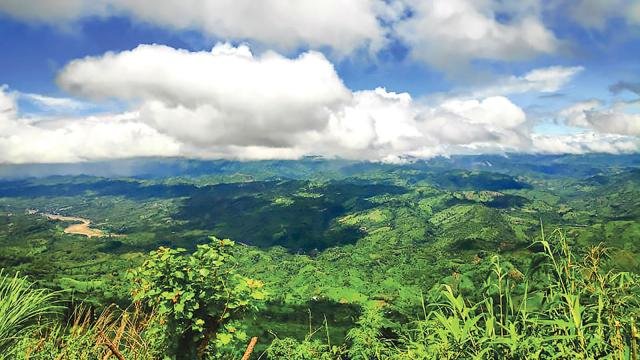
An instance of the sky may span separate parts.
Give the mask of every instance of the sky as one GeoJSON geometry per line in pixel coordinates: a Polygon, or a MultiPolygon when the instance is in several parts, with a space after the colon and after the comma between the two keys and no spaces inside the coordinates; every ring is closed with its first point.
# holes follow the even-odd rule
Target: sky
{"type": "Polygon", "coordinates": [[[453,154],[540,153],[546,154],[635,153],[640,147],[640,0],[164,0],[0,0],[0,163],[65,163],[150,156],[251,160],[264,159],[294,159],[311,156],[397,163],[453,154]]]}

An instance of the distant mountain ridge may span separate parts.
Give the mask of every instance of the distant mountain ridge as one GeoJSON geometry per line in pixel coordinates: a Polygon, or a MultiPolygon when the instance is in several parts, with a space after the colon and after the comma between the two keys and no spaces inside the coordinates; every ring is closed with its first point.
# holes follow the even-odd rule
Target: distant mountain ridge
{"type": "Polygon", "coordinates": [[[481,170],[505,173],[515,171],[548,176],[561,176],[584,177],[597,175],[602,168],[615,168],[640,167],[640,154],[613,155],[607,154],[565,155],[546,155],[506,154],[504,155],[460,155],[448,157],[440,157],[403,164],[389,164],[340,159],[325,159],[317,157],[307,157],[297,160],[268,160],[256,161],[206,160],[179,158],[137,158],[76,163],[44,164],[8,164],[0,165],[0,179],[16,179],[57,175],[84,175],[108,177],[131,177],[152,179],[179,176],[196,177],[210,174],[221,175],[250,174],[260,180],[275,178],[304,179],[315,176],[327,178],[342,178],[365,172],[390,171],[397,169],[448,169],[481,170]]]}

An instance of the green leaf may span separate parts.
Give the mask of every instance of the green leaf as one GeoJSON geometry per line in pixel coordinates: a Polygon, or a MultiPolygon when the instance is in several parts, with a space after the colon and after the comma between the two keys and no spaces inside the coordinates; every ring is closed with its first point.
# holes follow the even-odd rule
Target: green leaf
{"type": "Polygon", "coordinates": [[[217,340],[223,345],[227,345],[228,344],[232,341],[233,337],[231,334],[226,333],[222,333],[217,336],[217,340]]]}
{"type": "Polygon", "coordinates": [[[251,297],[257,300],[264,300],[266,297],[265,293],[261,291],[255,291],[251,293],[251,297]]]}
{"type": "Polygon", "coordinates": [[[184,303],[176,303],[174,307],[174,311],[178,314],[183,312],[185,307],[184,303]]]}

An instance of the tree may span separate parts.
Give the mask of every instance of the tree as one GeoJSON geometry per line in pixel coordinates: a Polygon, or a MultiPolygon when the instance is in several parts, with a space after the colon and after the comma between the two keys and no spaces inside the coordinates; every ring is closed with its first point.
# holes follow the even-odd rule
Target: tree
{"type": "Polygon", "coordinates": [[[237,319],[246,311],[255,308],[266,296],[262,282],[239,275],[236,271],[236,262],[230,251],[235,242],[227,239],[221,240],[211,236],[211,243],[198,246],[196,251],[189,256],[184,249],[173,249],[162,247],[151,253],[149,258],[138,269],[131,271],[130,276],[134,283],[133,290],[134,301],[140,301],[154,309],[166,319],[167,347],[179,358],[193,358],[194,354],[199,359],[212,354],[212,349],[219,349],[235,340],[242,341],[246,340],[246,334],[232,325],[232,320],[237,319]]]}

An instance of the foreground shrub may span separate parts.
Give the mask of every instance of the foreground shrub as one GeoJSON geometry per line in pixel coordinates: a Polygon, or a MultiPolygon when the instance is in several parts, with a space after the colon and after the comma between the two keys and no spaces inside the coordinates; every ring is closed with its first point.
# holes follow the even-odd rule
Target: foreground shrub
{"type": "Polygon", "coordinates": [[[262,282],[241,276],[236,271],[236,264],[230,250],[234,243],[229,240],[220,240],[212,237],[210,244],[200,245],[193,254],[187,255],[184,249],[161,248],[151,254],[141,267],[132,271],[130,275],[134,283],[134,300],[142,302],[150,308],[155,309],[160,317],[165,320],[164,328],[167,340],[167,354],[187,359],[211,357],[224,357],[225,350],[236,350],[231,346],[234,342],[246,344],[248,337],[235,320],[240,319],[247,310],[255,309],[266,297],[262,282]]]}

